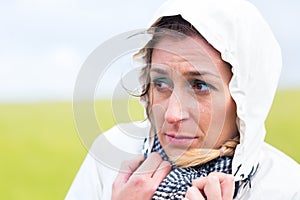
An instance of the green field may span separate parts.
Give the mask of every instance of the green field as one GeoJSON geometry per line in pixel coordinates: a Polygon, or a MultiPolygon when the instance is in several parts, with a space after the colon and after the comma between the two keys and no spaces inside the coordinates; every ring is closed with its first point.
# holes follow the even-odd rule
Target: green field
{"type": "MultiPolygon", "coordinates": [[[[27,199],[31,200],[40,199],[46,200],[63,199],[67,191],[87,152],[80,139],[77,133],[74,121],[72,107],[72,103],[41,103],[37,104],[4,104],[0,105],[0,146],[1,152],[0,157],[1,161],[0,170],[0,199],[11,200],[27,199]]],[[[298,144],[300,140],[300,91],[279,91],[276,96],[271,112],[267,121],[267,126],[268,134],[266,140],[270,143],[282,150],[299,162],[300,162],[300,147],[298,144]]],[[[114,124],[114,118],[111,114],[110,107],[111,101],[101,101],[96,103],[97,116],[102,128],[107,129],[114,124]]],[[[131,119],[141,119],[143,115],[141,107],[136,108],[136,101],[131,101],[129,104],[130,115],[131,119]]],[[[127,116],[118,115],[118,122],[128,120],[127,116]]],[[[124,104],[121,102],[114,105],[124,108],[124,104]]]]}

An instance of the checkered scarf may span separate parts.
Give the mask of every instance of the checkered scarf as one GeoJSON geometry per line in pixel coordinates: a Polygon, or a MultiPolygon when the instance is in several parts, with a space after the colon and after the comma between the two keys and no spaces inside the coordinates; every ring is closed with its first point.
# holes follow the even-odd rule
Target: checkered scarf
{"type": "MultiPolygon", "coordinates": [[[[161,183],[154,194],[152,198],[153,200],[157,200],[157,199],[161,200],[165,199],[176,200],[180,200],[185,197],[186,190],[191,186],[192,180],[198,178],[207,176],[211,172],[221,172],[229,174],[233,170],[231,165],[232,161],[232,157],[224,156],[225,157],[220,157],[213,160],[205,164],[198,166],[194,167],[182,168],[177,168],[173,165],[172,169],[166,177],[161,183]]],[[[155,137],[154,144],[151,152],[156,152],[160,154],[164,160],[169,160],[161,145],[156,135],[155,137]]]]}

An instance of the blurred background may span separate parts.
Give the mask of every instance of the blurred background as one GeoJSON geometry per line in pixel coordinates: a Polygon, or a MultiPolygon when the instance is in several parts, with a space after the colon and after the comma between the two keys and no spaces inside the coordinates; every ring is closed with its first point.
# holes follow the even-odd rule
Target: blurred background
{"type": "MultiPolygon", "coordinates": [[[[0,151],[0,199],[63,199],[87,152],[87,148],[83,145],[77,132],[72,109],[72,97],[76,77],[82,65],[91,52],[101,44],[113,36],[123,32],[146,27],[153,13],[165,0],[134,0],[122,1],[112,0],[108,1],[98,0],[15,0],[8,1],[0,0],[0,151]]],[[[278,91],[276,95],[272,109],[266,123],[268,133],[266,140],[292,157],[300,163],[300,148],[298,144],[300,132],[300,62],[299,58],[300,46],[300,29],[297,25],[300,18],[300,2],[292,0],[267,0],[263,1],[251,0],[259,9],[270,25],[282,48],[283,58],[283,68],[278,91]]],[[[102,89],[100,97],[97,102],[98,118],[105,131],[114,124],[114,118],[108,109],[112,103],[108,99],[112,89],[108,86],[102,89]]],[[[143,119],[143,112],[135,98],[129,105],[132,119],[143,119]]]]}

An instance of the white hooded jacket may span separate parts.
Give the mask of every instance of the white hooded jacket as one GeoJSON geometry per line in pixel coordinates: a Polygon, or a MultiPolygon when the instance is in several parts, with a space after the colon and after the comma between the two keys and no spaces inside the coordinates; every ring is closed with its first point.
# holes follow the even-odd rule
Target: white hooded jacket
{"type": "MultiPolygon", "coordinates": [[[[235,151],[232,166],[232,170],[239,187],[236,199],[300,199],[300,168],[298,164],[287,156],[264,142],[266,132],[264,124],[273,100],[281,70],[281,50],[269,27],[253,5],[243,0],[168,0],[156,13],[151,23],[163,16],[181,15],[186,20],[191,23],[212,46],[220,52],[223,60],[231,64],[233,75],[229,86],[230,92],[237,106],[237,120],[240,136],[240,142],[235,151]]],[[[117,168],[122,160],[128,159],[127,154],[141,154],[144,142],[143,136],[149,134],[149,124],[145,122],[137,126],[137,123],[118,125],[101,135],[95,142],[90,153],[86,158],[70,189],[66,199],[110,199],[112,184],[117,173],[117,168]],[[117,162],[113,161],[106,162],[108,158],[104,154],[108,155],[107,144],[117,147],[116,151],[123,152],[117,162]],[[139,137],[131,137],[135,134],[139,137]]],[[[150,138],[146,148],[152,149],[150,138]]]]}

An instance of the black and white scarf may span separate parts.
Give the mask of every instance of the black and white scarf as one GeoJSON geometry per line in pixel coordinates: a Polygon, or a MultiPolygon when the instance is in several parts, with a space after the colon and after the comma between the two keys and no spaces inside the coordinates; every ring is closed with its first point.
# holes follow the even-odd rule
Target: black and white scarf
{"type": "MultiPolygon", "coordinates": [[[[166,177],[161,183],[154,194],[152,198],[153,200],[157,200],[157,199],[161,200],[165,199],[176,200],[180,200],[185,197],[186,190],[191,186],[191,184],[194,179],[207,176],[211,172],[221,172],[225,173],[230,174],[232,170],[232,157],[224,156],[225,157],[220,157],[213,160],[205,164],[198,166],[194,167],[182,168],[178,168],[173,165],[172,169],[166,177]]],[[[151,152],[156,152],[160,154],[164,160],[169,160],[161,145],[156,135],[155,137],[154,144],[151,152]]]]}

